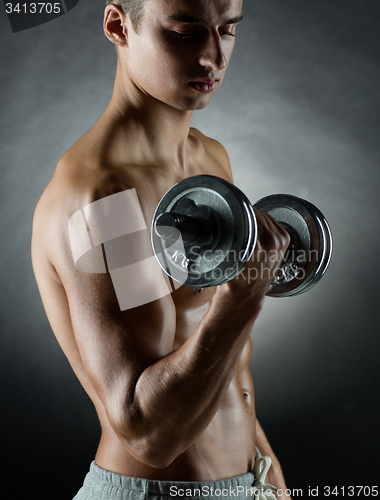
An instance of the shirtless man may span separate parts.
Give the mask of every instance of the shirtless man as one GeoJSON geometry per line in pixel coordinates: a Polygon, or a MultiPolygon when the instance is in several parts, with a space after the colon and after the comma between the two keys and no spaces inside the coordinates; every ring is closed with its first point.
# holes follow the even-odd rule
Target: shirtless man
{"type": "MultiPolygon", "coordinates": [[[[122,6],[110,3],[105,8],[104,33],[117,47],[117,70],[113,95],[109,105],[97,124],[62,157],[36,208],[33,227],[32,256],[35,275],[50,324],[75,373],[94,404],[101,424],[102,434],[90,477],[76,498],[97,500],[128,497],[112,496],[117,488],[137,488],[133,498],[148,498],[142,490],[158,484],[161,493],[181,480],[190,485],[218,485],[221,479],[239,476],[235,482],[223,481],[224,486],[259,482],[259,470],[254,473],[257,449],[272,458],[272,467],[262,480],[284,490],[285,485],[280,466],[255,417],[254,390],[249,368],[252,351],[250,333],[261,308],[267,290],[289,242],[287,233],[269,216],[258,213],[258,243],[250,266],[259,272],[256,280],[247,280],[247,272],[226,284],[201,290],[183,286],[166,296],[138,307],[121,310],[109,272],[98,273],[82,272],[76,268],[67,224],[73,215],[95,201],[135,188],[146,226],[150,228],[156,206],[168,189],[182,179],[199,174],[212,174],[233,182],[228,156],[220,144],[190,127],[193,110],[204,108],[222,83],[233,49],[236,26],[242,17],[242,0],[130,0],[122,6]],[[278,262],[265,258],[265,252],[258,250],[278,251],[278,262]],[[271,273],[261,273],[264,265],[271,273]],[[130,478],[158,481],[134,481],[130,478]]],[[[253,498],[245,492],[229,490],[231,497],[253,498]]],[[[180,490],[172,489],[169,494],[181,496],[180,490]]],[[[148,236],[145,243],[152,254],[148,236]]]]}

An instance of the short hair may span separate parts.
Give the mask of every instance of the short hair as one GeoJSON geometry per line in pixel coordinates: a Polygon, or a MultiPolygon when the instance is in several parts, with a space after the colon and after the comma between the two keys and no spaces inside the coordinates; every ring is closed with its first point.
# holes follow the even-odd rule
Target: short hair
{"type": "Polygon", "coordinates": [[[128,15],[131,21],[133,27],[136,32],[139,30],[143,16],[144,6],[144,0],[106,0],[106,5],[113,3],[121,7],[125,14],[129,14],[128,15]]]}

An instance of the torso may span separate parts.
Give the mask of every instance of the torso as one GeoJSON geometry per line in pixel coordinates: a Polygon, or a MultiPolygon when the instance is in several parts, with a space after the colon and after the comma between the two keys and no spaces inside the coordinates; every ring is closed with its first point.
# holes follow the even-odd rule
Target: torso
{"type": "MultiPolygon", "coordinates": [[[[239,475],[251,470],[254,461],[255,427],[254,390],[249,368],[252,351],[251,340],[247,343],[243,351],[235,374],[217,412],[204,432],[187,450],[164,469],[156,469],[143,464],[131,456],[121,442],[108,421],[102,402],[93,388],[84,368],[75,339],[71,322],[67,295],[55,263],[61,261],[63,267],[69,257],[58,241],[47,243],[45,231],[35,231],[33,246],[33,264],[40,291],[49,320],[56,337],[84,388],[94,403],[101,424],[102,434],[95,461],[102,468],[130,476],[164,480],[212,480],[239,475]]],[[[67,214],[83,207],[87,203],[75,194],[62,196],[63,187],[71,174],[76,180],[76,193],[92,178],[109,179],[122,185],[124,174],[126,183],[135,187],[147,226],[150,227],[156,206],[166,191],[182,178],[200,174],[218,175],[232,182],[229,166],[216,150],[209,153],[208,149],[214,149],[211,143],[203,144],[202,136],[194,131],[192,141],[198,144],[193,163],[183,175],[166,171],[155,171],[153,167],[139,168],[129,168],[125,171],[120,167],[112,168],[111,174],[92,158],[90,172],[67,172],[58,168],[40,203],[37,227],[44,215],[53,206],[57,206],[57,199],[62,198],[62,205],[57,212],[57,218],[64,217],[67,228],[67,214]]],[[[174,307],[168,308],[168,314],[175,314],[176,329],[173,350],[178,349],[189,337],[207,311],[215,288],[195,289],[183,285],[171,294],[170,298],[174,307]]],[[[91,135],[83,141],[91,139],[91,135]]]]}

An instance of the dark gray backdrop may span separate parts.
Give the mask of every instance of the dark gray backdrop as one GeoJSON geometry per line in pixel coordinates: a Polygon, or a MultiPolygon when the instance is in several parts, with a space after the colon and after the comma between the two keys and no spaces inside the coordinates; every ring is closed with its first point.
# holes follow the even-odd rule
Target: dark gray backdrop
{"type": "MultiPolygon", "coordinates": [[[[289,487],[302,489],[306,498],[308,486],[378,485],[379,339],[378,287],[380,154],[379,129],[379,38],[380,4],[375,0],[245,0],[244,22],[239,27],[235,52],[225,82],[208,108],[194,114],[194,125],[224,144],[230,155],[236,183],[253,201],[272,192],[288,192],[309,199],[323,210],[331,225],[334,237],[334,254],[330,269],[319,285],[306,294],[292,299],[268,299],[253,332],[254,353],[251,366],[256,386],[257,414],[283,464],[289,487]]],[[[102,0],[82,0],[71,12],[47,24],[13,35],[4,11],[0,5],[1,95],[1,195],[2,273],[1,326],[2,452],[4,480],[13,486],[15,498],[70,499],[79,487],[96,450],[100,432],[92,404],[76,380],[49,327],[34,280],[30,260],[31,225],[34,208],[61,155],[97,121],[111,97],[115,67],[115,50],[102,34],[102,0]],[[49,493],[49,488],[59,484],[58,492],[49,493]]]]}

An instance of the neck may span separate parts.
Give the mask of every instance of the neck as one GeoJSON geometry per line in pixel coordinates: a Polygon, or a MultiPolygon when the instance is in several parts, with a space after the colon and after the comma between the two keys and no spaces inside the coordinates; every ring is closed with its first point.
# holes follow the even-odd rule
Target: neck
{"type": "Polygon", "coordinates": [[[155,99],[138,88],[131,79],[122,74],[119,67],[116,74],[114,90],[110,103],[105,113],[113,122],[112,142],[126,145],[133,144],[139,144],[138,148],[131,149],[128,145],[128,157],[131,162],[152,162],[156,164],[174,164],[181,168],[185,168],[187,161],[187,146],[192,116],[192,111],[179,110],[155,99]],[[118,137],[123,140],[117,141],[118,137]]]}

